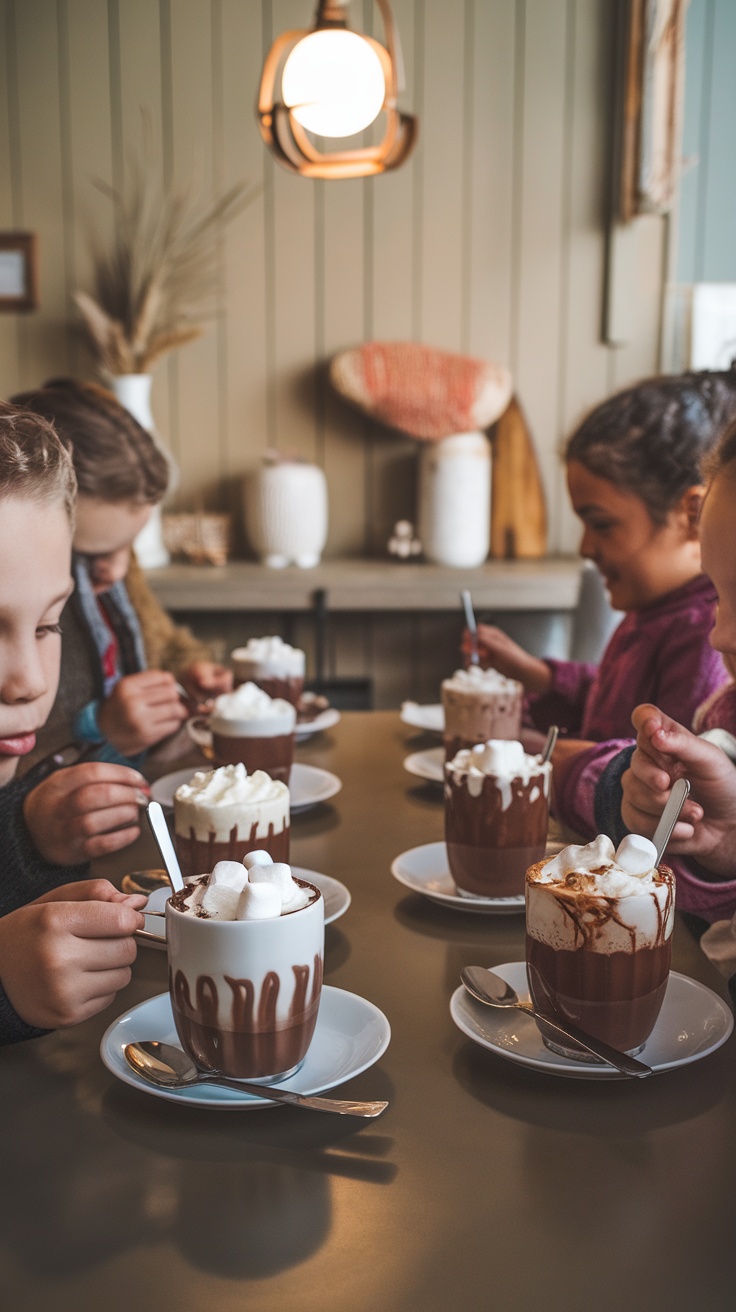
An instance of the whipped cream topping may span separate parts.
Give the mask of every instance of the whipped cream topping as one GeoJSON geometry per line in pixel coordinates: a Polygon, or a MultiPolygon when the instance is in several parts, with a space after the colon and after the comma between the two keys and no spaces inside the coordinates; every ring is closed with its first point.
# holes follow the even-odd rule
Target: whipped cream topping
{"type": "Polygon", "coordinates": [[[249,666],[263,674],[281,675],[285,677],[303,677],[305,670],[305,654],[303,650],[296,648],[285,642],[278,635],[249,639],[245,646],[234,649],[230,655],[234,664],[244,669],[249,666]]]}
{"type": "Polygon", "coordinates": [[[187,885],[183,893],[176,897],[177,910],[200,918],[228,921],[271,919],[301,909],[314,900],[314,890],[293,878],[290,866],[284,863],[273,863],[266,853],[253,854],[266,857],[265,861],[254,862],[248,870],[241,862],[223,861],[216,864],[210,875],[201,876],[187,885]]]}
{"type": "Polygon", "coordinates": [[[655,845],[641,835],[627,835],[616,850],[608,837],[601,835],[587,845],[565,847],[558,855],[531,867],[527,874],[527,933],[559,950],[585,946],[599,952],[630,951],[661,944],[671,933],[674,921],[674,877],[667,867],[657,868],[655,845]]]}
{"type": "Polygon", "coordinates": [[[522,686],[515,680],[507,678],[495,669],[491,668],[484,670],[477,666],[471,666],[467,669],[459,669],[449,678],[443,680],[442,689],[463,693],[514,693],[520,690],[522,686]]]}
{"type": "Polygon", "coordinates": [[[217,806],[228,807],[234,804],[249,804],[272,800],[281,796],[286,789],[286,785],[274,780],[264,771],[258,770],[249,775],[244,765],[239,763],[219,767],[211,771],[197,771],[189,783],[180,785],[175,794],[175,801],[186,802],[209,809],[217,806]]]}
{"type": "Polygon", "coordinates": [[[460,750],[451,761],[446,764],[446,773],[454,778],[456,783],[465,782],[471,796],[478,797],[482,793],[484,780],[489,776],[493,777],[502,794],[502,811],[509,808],[512,798],[511,780],[520,780],[527,786],[532,776],[539,776],[539,783],[545,794],[549,795],[552,768],[550,762],[542,763],[540,755],[528,755],[520,742],[514,740],[492,739],[473,748],[460,750]]]}
{"type": "Polygon", "coordinates": [[[218,841],[225,841],[235,827],[240,837],[249,837],[255,825],[255,837],[266,837],[271,826],[274,833],[281,832],[289,823],[289,790],[285,784],[272,778],[264,771],[258,770],[249,775],[244,765],[239,763],[195,773],[190,781],[177,789],[174,797],[175,829],[177,833],[206,841],[213,833],[218,841]]]}
{"type": "Polygon", "coordinates": [[[210,720],[210,729],[226,736],[276,736],[293,732],[296,722],[296,711],[294,705],[282,698],[272,698],[254,683],[249,681],[243,684],[232,693],[222,694],[215,700],[210,720]]]}

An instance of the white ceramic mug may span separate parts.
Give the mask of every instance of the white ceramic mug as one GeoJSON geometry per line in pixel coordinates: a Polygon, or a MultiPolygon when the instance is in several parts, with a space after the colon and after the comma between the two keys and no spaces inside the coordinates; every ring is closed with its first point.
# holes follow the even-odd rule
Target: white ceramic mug
{"type": "Polygon", "coordinates": [[[202,917],[176,909],[171,900],[165,905],[171,1003],[177,1031],[183,1047],[201,1069],[265,1083],[284,1079],[302,1064],[313,1036],[321,996],[324,944],[324,903],[320,890],[299,880],[314,896],[306,907],[264,920],[226,921],[202,917]]]}

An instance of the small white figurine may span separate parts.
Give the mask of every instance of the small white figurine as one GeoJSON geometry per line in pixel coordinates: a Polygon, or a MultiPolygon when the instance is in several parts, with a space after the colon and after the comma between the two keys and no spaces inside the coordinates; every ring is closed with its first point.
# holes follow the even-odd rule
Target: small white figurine
{"type": "Polygon", "coordinates": [[[414,526],[412,522],[405,520],[400,520],[395,523],[392,536],[389,540],[387,545],[389,554],[393,555],[403,560],[420,555],[422,551],[421,541],[414,535],[414,526]]]}

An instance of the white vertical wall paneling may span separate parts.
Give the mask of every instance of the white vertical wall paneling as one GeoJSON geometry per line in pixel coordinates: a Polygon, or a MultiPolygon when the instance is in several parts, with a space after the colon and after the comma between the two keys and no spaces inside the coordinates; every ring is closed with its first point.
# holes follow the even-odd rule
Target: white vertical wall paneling
{"type": "Polygon", "coordinates": [[[464,4],[457,3],[451,6],[427,5],[424,17],[424,127],[421,207],[422,241],[420,340],[448,349],[458,348],[462,333],[462,306],[463,166],[464,4]],[[437,91],[444,78],[455,88],[452,96],[440,96],[437,91]]]}
{"type": "Polygon", "coordinates": [[[34,386],[54,372],[65,371],[69,368],[71,352],[69,346],[61,153],[57,10],[56,0],[37,0],[32,6],[15,2],[17,61],[18,112],[22,169],[22,205],[23,223],[38,233],[41,252],[41,295],[43,299],[43,314],[26,314],[19,323],[21,347],[21,383],[23,387],[34,386]]]}
{"type": "MultiPolygon", "coordinates": [[[[0,223],[5,230],[13,230],[20,221],[19,198],[16,194],[17,183],[14,178],[12,134],[17,134],[15,39],[15,16],[13,0],[0,0],[0,180],[0,223]]],[[[13,394],[20,387],[20,358],[18,324],[18,315],[0,314],[0,385],[3,397],[13,394]]]]}
{"type": "MultiPolygon", "coordinates": [[[[132,154],[140,160],[143,146],[142,126],[144,112],[150,124],[151,146],[154,158],[161,169],[171,168],[164,142],[161,39],[162,15],[160,0],[111,0],[111,115],[113,127],[114,175],[117,181],[126,165],[126,157],[132,154]],[[119,90],[115,83],[116,74],[119,79],[119,90]],[[120,142],[115,139],[119,130],[120,142]]],[[[162,441],[177,455],[178,451],[178,414],[174,389],[176,371],[172,362],[165,358],[154,366],[153,400],[152,405],[156,427],[162,441]]],[[[166,85],[170,83],[170,69],[166,68],[166,85]]]]}
{"type": "Polygon", "coordinates": [[[524,79],[523,84],[523,118],[521,142],[519,211],[513,216],[519,230],[517,305],[515,318],[516,341],[511,344],[516,365],[516,388],[524,406],[536,442],[550,509],[550,544],[556,548],[558,503],[553,492],[558,483],[557,452],[557,398],[559,382],[560,323],[563,265],[564,177],[569,144],[565,139],[566,82],[568,77],[567,0],[525,0],[523,34],[524,79]]]}
{"type": "MultiPolygon", "coordinates": [[[[192,181],[192,195],[201,206],[211,205],[215,195],[213,169],[215,150],[213,112],[211,7],[200,0],[176,0],[171,5],[171,46],[172,68],[171,100],[173,161],[173,176],[184,188],[192,181]]],[[[181,479],[177,500],[190,505],[200,495],[209,507],[217,503],[220,472],[218,463],[220,402],[218,383],[216,318],[207,317],[204,336],[179,351],[177,362],[179,433],[178,453],[181,464],[181,479]]],[[[214,297],[209,308],[217,310],[217,301],[214,297]]]]}
{"type": "MultiPolygon", "coordinates": [[[[608,126],[604,117],[594,111],[600,98],[607,90],[606,54],[610,47],[610,7],[602,0],[572,0],[568,34],[572,64],[566,123],[567,150],[564,249],[565,285],[563,291],[560,343],[560,382],[558,424],[561,443],[583,416],[606,392],[608,357],[611,350],[600,339],[605,252],[603,213],[606,179],[608,126]]],[[[563,465],[560,459],[553,488],[559,506],[557,539],[560,549],[573,553],[579,540],[579,525],[569,508],[563,465]]]]}
{"type": "MultiPolygon", "coordinates": [[[[315,182],[292,175],[278,166],[274,172],[275,221],[274,225],[275,351],[274,369],[276,436],[278,448],[314,460],[317,454],[314,369],[316,361],[315,342],[315,182]]],[[[311,15],[302,0],[272,0],[274,36],[286,29],[302,29],[310,26],[311,15]]]]}
{"type": "MultiPolygon", "coordinates": [[[[71,295],[77,288],[92,291],[92,251],[90,238],[92,233],[103,248],[111,241],[114,231],[112,203],[93,184],[93,180],[112,181],[112,136],[110,106],[110,67],[108,41],[108,7],[99,5],[98,0],[66,0],[68,41],[69,144],[68,149],[73,226],[73,257],[71,295]]],[[[80,328],[73,336],[73,369],[76,374],[88,374],[92,367],[91,354],[81,335],[81,321],[77,319],[80,328]]],[[[70,303],[70,314],[76,318],[74,306],[70,303]]]]}
{"type": "Polygon", "coordinates": [[[470,194],[471,213],[468,221],[469,256],[469,353],[509,365],[512,282],[512,189],[514,134],[515,6],[506,0],[475,0],[474,15],[472,119],[463,128],[472,135],[470,194]]]}
{"type": "Polygon", "coordinates": [[[230,225],[224,237],[224,322],[219,344],[225,355],[226,395],[224,399],[225,447],[224,475],[229,481],[226,505],[239,520],[242,500],[241,487],[243,473],[255,467],[267,444],[266,378],[267,374],[265,319],[266,285],[264,251],[264,202],[263,185],[266,157],[253,113],[262,60],[261,7],[244,7],[240,0],[222,0],[222,93],[223,134],[222,155],[223,181],[226,188],[244,177],[261,191],[245,212],[230,225]]]}

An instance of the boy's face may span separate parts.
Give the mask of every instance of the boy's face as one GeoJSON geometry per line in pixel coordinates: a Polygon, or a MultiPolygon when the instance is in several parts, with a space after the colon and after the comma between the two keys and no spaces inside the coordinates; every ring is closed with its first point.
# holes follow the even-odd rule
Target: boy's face
{"type": "Polygon", "coordinates": [[[93,587],[96,593],[103,593],[125,577],[128,568],[133,540],[149,520],[153,507],[149,504],[140,504],[136,502],[109,502],[80,494],[77,499],[76,522],[73,545],[76,553],[86,557],[93,587]]]}
{"type": "Polygon", "coordinates": [[[15,773],[19,758],[35,748],[35,733],[46,721],[57,691],[61,648],[59,617],[73,586],[70,574],[71,530],[63,505],[15,497],[0,502],[0,786],[8,782],[15,773]]]}

